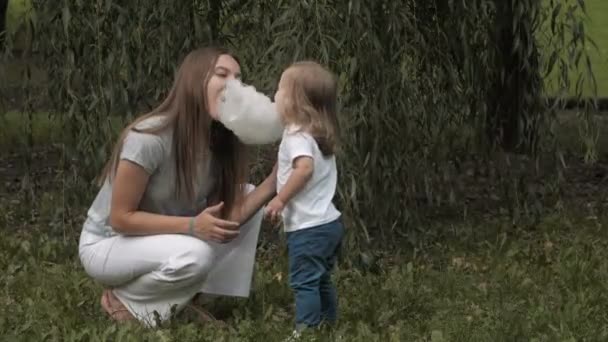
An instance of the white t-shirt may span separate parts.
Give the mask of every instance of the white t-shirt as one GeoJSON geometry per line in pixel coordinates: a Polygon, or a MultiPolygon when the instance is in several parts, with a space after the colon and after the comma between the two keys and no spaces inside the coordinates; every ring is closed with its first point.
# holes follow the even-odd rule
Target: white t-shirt
{"type": "Polygon", "coordinates": [[[297,131],[297,127],[293,126],[285,128],[278,154],[277,191],[279,193],[288,180],[293,170],[293,163],[296,158],[302,156],[313,157],[314,169],[312,176],[305,185],[285,206],[282,213],[285,232],[289,232],[312,227],[328,223],[340,217],[341,213],[337,210],[332,202],[335,193],[337,181],[337,173],[335,156],[324,157],[314,139],[309,133],[302,131],[297,131]]]}

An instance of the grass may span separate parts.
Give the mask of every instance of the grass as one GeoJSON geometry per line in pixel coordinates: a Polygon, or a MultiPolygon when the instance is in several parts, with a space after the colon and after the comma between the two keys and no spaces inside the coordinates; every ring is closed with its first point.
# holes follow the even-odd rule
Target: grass
{"type": "MultiPolygon", "coordinates": [[[[480,225],[463,225],[431,227],[428,232],[441,232],[415,250],[405,247],[387,252],[373,269],[364,268],[350,258],[343,261],[336,275],[340,296],[341,322],[332,330],[310,332],[307,336],[323,341],[587,341],[608,340],[608,263],[608,216],[596,213],[603,208],[595,207],[597,211],[574,215],[558,212],[545,216],[534,230],[524,230],[498,218],[480,225]]],[[[4,335],[2,340],[79,341],[109,340],[122,341],[148,340],[169,341],[280,341],[290,333],[292,322],[292,297],[286,283],[286,263],[284,246],[260,245],[252,297],[246,300],[225,299],[211,304],[210,310],[227,314],[228,329],[197,325],[185,315],[158,329],[148,330],[136,325],[121,325],[111,322],[102,314],[98,301],[101,287],[86,276],[77,258],[77,225],[66,224],[55,210],[60,194],[45,193],[32,212],[23,210],[20,200],[0,202],[1,224],[4,231],[0,240],[0,269],[6,270],[0,275],[0,330],[4,335]]]]}
{"type": "MultiPolygon", "coordinates": [[[[332,330],[312,331],[302,340],[334,341],[603,341],[608,339],[608,263],[608,192],[599,191],[577,202],[584,210],[550,210],[532,227],[515,226],[507,218],[487,216],[477,223],[444,223],[427,226],[415,249],[403,241],[402,248],[365,251],[379,257],[375,263],[362,263],[356,251],[348,250],[336,274],[340,297],[340,323],[332,330]]],[[[37,189],[35,201],[27,200],[22,192],[0,198],[0,269],[6,270],[0,274],[0,341],[90,341],[103,340],[126,341],[281,341],[290,333],[293,322],[293,300],[287,284],[287,260],[282,239],[276,239],[277,233],[266,230],[260,242],[252,296],[247,299],[221,299],[208,305],[208,309],[226,319],[229,328],[197,325],[186,312],[162,328],[149,330],[135,324],[121,325],[108,320],[99,307],[100,286],[86,275],[78,260],[77,247],[80,225],[90,202],[71,207],[65,205],[63,187],[50,177],[50,185],[37,189]]],[[[61,133],[58,124],[43,114],[38,114],[34,126],[34,140],[40,144],[54,140],[61,133]]],[[[13,132],[12,139],[22,139],[19,114],[14,113],[5,117],[6,122],[13,123],[2,133],[13,132]]],[[[570,123],[565,123],[564,132],[577,135],[570,123]]]]}
{"type": "MultiPolygon", "coordinates": [[[[61,117],[50,113],[40,112],[32,113],[31,132],[28,126],[30,125],[28,115],[15,111],[10,111],[5,113],[0,113],[0,126],[4,128],[0,132],[0,156],[6,152],[16,152],[21,151],[23,147],[27,146],[27,140],[31,134],[32,141],[34,145],[44,146],[48,144],[64,142],[66,141],[65,129],[62,124],[61,117]]],[[[110,119],[116,133],[123,129],[124,119],[119,116],[113,116],[110,119]]]]}
{"type": "Polygon", "coordinates": [[[19,27],[25,18],[28,18],[34,14],[32,10],[32,0],[8,0],[8,5],[6,15],[6,29],[10,32],[16,32],[19,27]]]}
{"type": "MultiPolygon", "coordinates": [[[[12,111],[0,115],[0,126],[4,128],[0,132],[0,155],[7,153],[23,151],[24,147],[27,146],[28,132],[28,120],[27,116],[18,112],[12,111]]],[[[65,135],[60,118],[48,113],[38,112],[32,114],[32,140],[35,145],[45,145],[51,143],[58,143],[65,140],[65,135]]],[[[559,129],[557,133],[560,141],[566,141],[568,150],[574,153],[583,153],[585,148],[582,144],[574,144],[573,142],[581,141],[579,130],[579,125],[580,119],[577,115],[577,111],[563,111],[558,115],[559,123],[559,129]]],[[[600,113],[598,117],[600,134],[598,138],[597,146],[599,154],[608,154],[608,134],[605,133],[608,128],[608,121],[600,118],[605,117],[605,113],[600,113]]],[[[117,133],[123,126],[122,120],[118,115],[112,118],[112,124],[117,133]]]]}
{"type": "MultiPolygon", "coordinates": [[[[594,74],[597,84],[597,95],[600,97],[608,97],[608,27],[605,22],[608,22],[608,2],[601,0],[585,0],[587,15],[585,22],[585,31],[598,47],[597,51],[590,43],[587,47],[594,74]]],[[[578,72],[571,71],[569,76],[571,79],[572,86],[570,90],[570,95],[575,95],[575,85],[577,80],[578,74],[586,75],[584,67],[585,63],[582,59],[580,64],[578,72]]],[[[554,88],[554,83],[557,79],[558,70],[556,66],[553,72],[547,76],[546,81],[550,90],[554,88]]],[[[590,87],[586,86],[583,90],[583,95],[591,95],[590,87]]],[[[566,10],[568,1],[565,1],[561,13],[564,14],[566,10]]]]}
{"type": "MultiPolygon", "coordinates": [[[[608,341],[608,231],[608,197],[600,195],[578,203],[584,210],[551,210],[533,227],[514,226],[507,218],[489,217],[478,223],[444,223],[427,227],[415,249],[404,242],[400,249],[368,251],[379,256],[373,265],[360,263],[356,251],[348,251],[336,274],[340,297],[340,323],[332,330],[310,332],[303,340],[338,341],[608,341]]],[[[276,233],[266,231],[259,246],[252,297],[242,300],[222,299],[210,304],[209,309],[226,318],[228,328],[198,325],[185,313],[160,329],[147,330],[137,325],[119,325],[108,320],[99,307],[100,286],[85,274],[78,260],[77,245],[81,220],[90,202],[74,207],[63,205],[65,193],[56,181],[50,187],[37,190],[35,201],[24,198],[23,192],[0,197],[0,269],[6,270],[0,274],[0,341],[89,341],[104,340],[127,341],[281,341],[291,332],[293,314],[292,297],[286,282],[287,263],[284,244],[271,242],[276,233]]],[[[4,152],[24,146],[26,131],[22,114],[14,112],[0,115],[0,149],[4,152]]],[[[63,133],[60,123],[44,113],[34,115],[33,138],[36,145],[60,141],[63,133]]],[[[600,47],[608,48],[608,30],[597,23],[591,34],[605,37],[600,47]]],[[[590,14],[600,16],[594,6],[608,6],[599,0],[587,0],[590,14]]],[[[562,131],[570,137],[577,134],[575,126],[568,122],[562,131]]],[[[596,67],[596,76],[608,85],[608,73],[596,67]]],[[[599,143],[605,154],[608,144],[599,143]]]]}
{"type": "Polygon", "coordinates": [[[608,2],[601,0],[587,0],[587,8],[590,18],[587,29],[589,34],[598,46],[600,51],[592,53],[591,58],[592,64],[594,67],[594,72],[598,86],[598,96],[608,96],[608,10],[608,2]]]}
{"type": "MultiPolygon", "coordinates": [[[[30,133],[28,126],[29,121],[26,115],[19,112],[12,111],[0,115],[0,125],[6,129],[0,130],[0,146],[5,151],[25,146],[27,138],[30,133]]],[[[31,125],[32,129],[31,134],[35,145],[41,145],[60,141],[62,134],[62,127],[58,120],[54,118],[48,113],[34,113],[31,125]]]]}

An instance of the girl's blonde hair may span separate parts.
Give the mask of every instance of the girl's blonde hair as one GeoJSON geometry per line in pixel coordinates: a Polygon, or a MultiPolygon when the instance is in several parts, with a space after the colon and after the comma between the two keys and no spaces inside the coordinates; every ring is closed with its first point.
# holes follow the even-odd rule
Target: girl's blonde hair
{"type": "Polygon", "coordinates": [[[176,197],[194,201],[195,178],[201,176],[197,174],[197,163],[202,155],[206,158],[213,157],[219,178],[212,196],[215,202],[224,201],[223,214],[228,213],[242,200],[243,186],[247,181],[247,155],[246,146],[240,142],[234,134],[220,123],[212,119],[208,111],[207,94],[207,85],[213,74],[217,60],[222,55],[230,55],[239,63],[238,59],[226,49],[219,47],[205,47],[192,51],[185,57],[176,74],[173,85],[163,102],[150,112],[136,119],[123,130],[110,158],[98,180],[100,186],[107,178],[111,181],[117,169],[120,155],[126,135],[131,131],[158,134],[168,129],[172,131],[172,152],[175,162],[175,171],[176,197]],[[139,130],[134,126],[150,117],[163,117],[162,124],[150,129],[139,130]]]}
{"type": "Polygon", "coordinates": [[[287,122],[299,125],[311,134],[317,143],[323,155],[327,156],[335,154],[338,145],[339,129],[339,124],[337,116],[337,82],[333,73],[314,61],[301,61],[293,64],[286,69],[284,73],[287,83],[287,96],[289,100],[284,116],[287,122]]]}

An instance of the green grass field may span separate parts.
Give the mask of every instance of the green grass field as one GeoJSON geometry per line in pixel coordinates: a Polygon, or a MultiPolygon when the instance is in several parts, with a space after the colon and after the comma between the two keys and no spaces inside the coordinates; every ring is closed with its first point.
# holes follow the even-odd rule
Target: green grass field
{"type": "MultiPolygon", "coordinates": [[[[514,228],[508,220],[486,220],[483,224],[428,227],[429,236],[416,251],[406,246],[399,250],[385,251],[375,268],[367,269],[347,260],[342,262],[335,278],[339,288],[340,322],[334,329],[309,332],[302,341],[467,341],[608,341],[608,262],[608,216],[598,214],[590,207],[588,212],[554,214],[545,216],[534,230],[514,228]]],[[[226,328],[196,323],[187,311],[162,328],[147,330],[134,324],[124,325],[114,324],[103,315],[99,304],[100,286],[85,275],[77,257],[77,234],[54,212],[55,204],[61,201],[61,193],[44,193],[34,207],[36,217],[20,208],[22,202],[0,201],[0,226],[11,232],[0,239],[0,281],[0,332],[2,341],[251,341],[282,341],[291,332],[293,311],[291,293],[286,282],[286,262],[284,244],[277,249],[261,246],[258,253],[253,292],[248,300],[221,299],[208,305],[207,309],[226,320],[226,328]]]]}
{"type": "Polygon", "coordinates": [[[589,34],[599,47],[599,53],[592,53],[592,63],[595,69],[594,71],[598,86],[598,95],[606,97],[608,94],[608,1],[602,0],[586,0],[590,19],[588,25],[588,32],[589,34]]]}
{"type": "MultiPolygon", "coordinates": [[[[0,146],[4,152],[14,152],[26,144],[26,138],[29,134],[29,120],[25,114],[12,111],[4,114],[0,116],[0,125],[5,128],[0,131],[0,146]]],[[[36,145],[44,145],[50,143],[61,141],[62,133],[62,128],[58,121],[53,119],[48,113],[33,113],[33,120],[31,125],[33,142],[36,145]]]]}
{"type": "Polygon", "coordinates": [[[23,18],[31,14],[31,0],[9,0],[8,3],[6,22],[6,27],[9,32],[15,32],[20,23],[23,21],[23,18]]]}
{"type": "MultiPolygon", "coordinates": [[[[608,1],[600,0],[585,0],[586,8],[588,17],[585,20],[585,30],[589,37],[594,41],[598,48],[597,49],[590,44],[587,47],[593,71],[597,84],[597,95],[601,97],[608,97],[608,1]]],[[[570,95],[576,95],[574,85],[577,81],[578,73],[585,75],[585,60],[581,59],[579,72],[571,71],[569,75],[572,85],[570,91],[570,95]]],[[[557,77],[557,67],[555,67],[553,73],[546,78],[549,93],[555,90],[555,81],[557,77]]],[[[586,83],[583,89],[583,94],[587,96],[591,95],[591,89],[586,83]]],[[[561,16],[565,15],[566,8],[566,4],[574,0],[569,0],[564,2],[561,12],[561,16]]]]}
{"type": "MultiPolygon", "coordinates": [[[[593,190],[608,185],[601,165],[592,170],[591,181],[585,180],[565,193],[574,198],[576,206],[567,201],[545,211],[533,227],[516,224],[504,216],[484,213],[478,217],[468,216],[478,221],[434,223],[422,228],[416,249],[404,241],[402,248],[367,251],[379,256],[376,264],[361,264],[357,251],[347,250],[336,274],[340,300],[340,322],[334,329],[309,332],[301,341],[463,342],[552,341],[608,341],[608,191],[593,190]]],[[[267,230],[258,251],[253,291],[249,300],[220,299],[206,306],[210,311],[226,320],[227,327],[195,323],[189,311],[160,329],[146,329],[134,324],[121,325],[110,322],[99,306],[100,286],[86,275],[78,259],[77,245],[81,223],[89,203],[66,207],[63,179],[74,177],[49,160],[55,174],[37,174],[35,200],[25,198],[25,192],[2,190],[17,188],[18,169],[12,170],[6,152],[22,153],[27,135],[27,120],[21,112],[0,113],[0,271],[0,341],[283,341],[291,332],[293,320],[293,299],[287,283],[285,246],[281,238],[277,244],[267,242],[279,232],[267,230]]],[[[590,32],[602,50],[603,56],[608,56],[608,0],[587,0],[591,17],[590,32]]],[[[36,113],[32,124],[34,144],[41,146],[61,141],[64,135],[60,122],[44,113],[36,113]]],[[[558,136],[578,153],[576,115],[560,113],[564,121],[558,136]]],[[[608,67],[601,68],[603,57],[596,55],[593,62],[601,93],[608,97],[608,67]]],[[[599,146],[606,157],[608,152],[608,137],[603,129],[599,146]]],[[[43,150],[36,158],[49,162],[43,150]]]]}

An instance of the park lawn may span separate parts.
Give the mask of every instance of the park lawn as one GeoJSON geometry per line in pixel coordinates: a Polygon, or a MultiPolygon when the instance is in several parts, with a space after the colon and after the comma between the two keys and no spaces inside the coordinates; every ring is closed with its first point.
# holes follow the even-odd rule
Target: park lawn
{"type": "Polygon", "coordinates": [[[20,25],[23,21],[23,17],[27,16],[32,14],[32,4],[31,0],[8,0],[8,4],[6,16],[6,27],[9,32],[14,32],[20,25]]]}
{"type": "Polygon", "coordinates": [[[589,34],[598,46],[600,52],[592,53],[591,58],[592,64],[595,69],[595,75],[598,86],[598,95],[604,97],[608,97],[608,1],[604,0],[588,0],[588,12],[590,17],[588,30],[589,34]]]}
{"type": "MultiPolygon", "coordinates": [[[[45,146],[49,144],[54,144],[65,143],[69,138],[66,134],[66,128],[63,126],[62,119],[70,120],[57,114],[53,114],[44,112],[35,112],[31,114],[32,121],[30,126],[30,118],[27,114],[15,111],[11,111],[4,113],[0,113],[0,127],[4,127],[0,131],[0,156],[3,153],[10,153],[22,151],[27,145],[27,140],[29,137],[30,127],[32,131],[31,137],[34,146],[45,146]]],[[[125,120],[122,116],[114,115],[109,118],[114,132],[117,133],[126,125],[125,120]]]]}
{"type": "MultiPolygon", "coordinates": [[[[608,217],[606,204],[599,198],[582,212],[555,211],[545,214],[534,228],[515,226],[507,218],[487,217],[480,223],[435,224],[424,229],[425,233],[415,251],[405,243],[401,249],[373,251],[380,254],[377,264],[360,264],[357,251],[347,251],[336,275],[340,295],[341,321],[334,330],[309,333],[302,341],[315,337],[317,341],[549,341],[608,341],[608,262],[608,217]]],[[[41,190],[35,201],[27,201],[22,195],[0,196],[0,269],[4,270],[0,275],[0,340],[88,341],[103,340],[128,341],[281,341],[291,332],[293,310],[291,294],[287,285],[286,264],[284,244],[274,245],[263,239],[257,257],[258,263],[252,296],[247,300],[222,300],[209,307],[227,318],[228,329],[194,324],[188,315],[177,317],[175,322],[159,329],[146,330],[134,325],[117,325],[106,319],[99,306],[100,286],[87,277],[78,261],[77,248],[79,225],[67,216],[86,212],[87,202],[76,208],[64,206],[64,195],[59,185],[57,190],[41,190]]],[[[0,146],[15,147],[24,142],[23,114],[13,112],[0,117],[4,129],[0,130],[0,146]]],[[[45,114],[37,114],[33,125],[35,144],[60,141],[62,130],[59,123],[45,114]]],[[[605,37],[604,47],[608,48],[608,28],[599,26],[593,29],[605,37]]],[[[587,0],[590,9],[593,2],[608,7],[602,0],[587,0]]],[[[608,81],[596,68],[596,78],[608,81]]]]}
{"type": "MultiPolygon", "coordinates": [[[[356,251],[347,251],[336,274],[340,297],[340,323],[332,330],[310,332],[303,340],[330,341],[571,341],[608,341],[608,262],[608,216],[597,213],[591,206],[588,211],[575,214],[560,212],[545,215],[533,229],[513,226],[510,220],[497,218],[486,219],[480,224],[446,224],[426,227],[428,236],[421,239],[415,251],[406,244],[398,250],[382,250],[377,263],[359,264],[356,251]]],[[[159,329],[147,330],[135,325],[118,325],[108,320],[101,312],[99,301],[101,287],[86,276],[78,260],[77,241],[79,226],[57,213],[56,204],[61,202],[61,193],[47,192],[27,211],[21,198],[0,201],[0,269],[4,270],[0,277],[0,340],[89,341],[103,340],[124,341],[281,341],[290,333],[293,321],[292,296],[287,284],[285,249],[284,244],[262,243],[259,248],[253,292],[248,300],[224,299],[211,304],[208,309],[226,320],[229,327],[199,326],[187,312],[159,329]]],[[[85,205],[69,212],[85,212],[85,205]]]]}
{"type": "MultiPolygon", "coordinates": [[[[597,49],[590,43],[586,47],[589,56],[597,86],[597,95],[600,97],[608,97],[608,1],[602,0],[585,0],[587,15],[585,19],[585,26],[586,34],[596,43],[597,49]]],[[[571,85],[569,92],[570,97],[576,95],[575,85],[580,74],[582,74],[588,80],[584,58],[581,58],[578,71],[572,70],[569,74],[571,85]]],[[[548,94],[553,94],[556,90],[556,83],[559,71],[556,63],[552,73],[545,78],[545,82],[548,94]]],[[[563,2],[560,16],[564,16],[569,3],[575,2],[573,0],[568,0],[563,2]]],[[[588,96],[592,95],[591,88],[586,82],[583,89],[583,95],[588,96]]],[[[545,57],[547,61],[550,57],[550,52],[547,52],[545,57]]],[[[566,51],[562,57],[566,59],[566,51]]],[[[545,49],[551,51],[550,46],[545,49]]],[[[547,20],[546,25],[547,29],[549,24],[547,20]]],[[[545,41],[541,38],[541,42],[545,41]]]]}
{"type": "Polygon", "coordinates": [[[27,139],[31,129],[31,134],[34,145],[44,145],[61,142],[63,131],[58,119],[54,118],[49,114],[40,112],[32,113],[31,117],[32,121],[30,126],[30,119],[27,114],[11,111],[0,115],[0,126],[4,128],[0,132],[0,146],[3,152],[14,152],[19,151],[22,147],[27,146],[27,139]]]}

